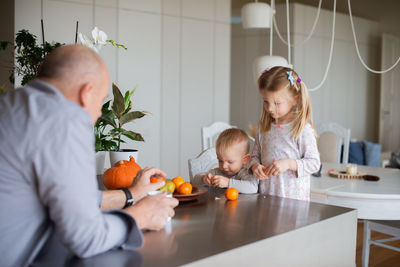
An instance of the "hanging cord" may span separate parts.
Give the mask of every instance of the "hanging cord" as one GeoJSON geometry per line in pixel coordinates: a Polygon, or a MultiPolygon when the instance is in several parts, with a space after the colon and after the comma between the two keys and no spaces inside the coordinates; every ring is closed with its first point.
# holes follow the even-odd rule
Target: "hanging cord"
{"type": "Polygon", "coordinates": [[[330,68],[333,52],[334,43],[335,31],[336,12],[336,0],[334,0],[333,13],[332,31],[331,44],[330,49],[330,53],[327,66],[322,80],[317,86],[313,88],[309,88],[308,91],[310,91],[310,92],[318,90],[322,86],[326,79],[330,68]]]}
{"type": "Polygon", "coordinates": [[[382,74],[387,72],[393,69],[400,61],[400,55],[399,57],[395,63],[389,68],[385,70],[380,71],[374,70],[368,67],[365,63],[361,57],[358,46],[353,22],[351,8],[350,0],[348,0],[348,4],[349,14],[352,30],[353,35],[354,39],[355,46],[358,57],[363,66],[368,70],[373,73],[378,74],[382,74]]]}
{"type": "MultiPolygon", "coordinates": [[[[310,39],[314,32],[319,18],[322,2],[322,0],[319,0],[319,3],[317,13],[311,30],[307,37],[303,40],[298,43],[289,45],[292,47],[294,47],[302,45],[310,39]]],[[[278,36],[283,43],[287,45],[288,45],[288,43],[282,36],[279,30],[277,24],[275,16],[273,19],[273,24],[278,36]]]]}
{"type": "Polygon", "coordinates": [[[288,64],[291,65],[291,54],[290,37],[290,29],[289,12],[289,0],[286,0],[286,14],[287,32],[287,36],[288,58],[288,64]]]}
{"type": "Polygon", "coordinates": [[[275,0],[271,0],[271,6],[270,23],[270,47],[269,45],[270,52],[270,56],[272,56],[273,52],[273,25],[272,27],[274,15],[275,9],[275,0]]]}

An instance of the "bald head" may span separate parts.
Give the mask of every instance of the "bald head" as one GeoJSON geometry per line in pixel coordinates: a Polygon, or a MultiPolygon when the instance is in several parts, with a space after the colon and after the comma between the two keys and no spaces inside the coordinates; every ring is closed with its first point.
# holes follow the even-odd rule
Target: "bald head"
{"type": "Polygon", "coordinates": [[[104,99],[107,96],[109,83],[108,71],[104,63],[97,53],[91,49],[81,45],[66,45],[56,49],[48,55],[41,65],[38,72],[38,78],[52,84],[68,99],[78,104],[88,111],[95,121],[98,114],[97,107],[104,99]],[[92,106],[95,101],[96,107],[92,106]],[[102,97],[100,100],[95,97],[102,97]]]}
{"type": "Polygon", "coordinates": [[[87,75],[102,76],[103,68],[105,68],[103,61],[96,52],[89,48],[82,45],[67,45],[59,47],[49,54],[40,66],[38,74],[38,78],[50,79],[69,84],[78,78],[79,81],[82,77],[87,75]]]}

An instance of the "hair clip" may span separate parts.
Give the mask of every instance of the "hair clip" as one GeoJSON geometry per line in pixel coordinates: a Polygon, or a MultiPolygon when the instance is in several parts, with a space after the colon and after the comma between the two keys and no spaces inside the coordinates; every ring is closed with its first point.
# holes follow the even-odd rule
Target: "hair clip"
{"type": "Polygon", "coordinates": [[[298,77],[297,80],[298,84],[299,83],[302,81],[300,77],[298,77]]]}
{"type": "Polygon", "coordinates": [[[294,84],[294,79],[292,75],[292,71],[289,71],[285,73],[288,75],[288,79],[290,82],[291,86],[295,85],[294,84]]]}
{"type": "Polygon", "coordinates": [[[270,70],[268,69],[270,68],[267,68],[260,74],[262,75],[270,70]]]}

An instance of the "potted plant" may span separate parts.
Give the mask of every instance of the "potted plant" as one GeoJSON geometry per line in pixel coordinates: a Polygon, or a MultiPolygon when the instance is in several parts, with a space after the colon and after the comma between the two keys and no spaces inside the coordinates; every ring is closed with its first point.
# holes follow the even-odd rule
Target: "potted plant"
{"type": "Polygon", "coordinates": [[[137,162],[138,158],[138,151],[135,149],[121,149],[121,144],[126,142],[121,138],[125,137],[135,141],[144,141],[143,136],[139,133],[124,129],[123,126],[140,118],[141,118],[150,113],[146,111],[134,111],[133,109],[132,98],[136,89],[126,92],[124,96],[122,94],[119,88],[113,82],[112,87],[114,98],[111,105],[111,109],[109,106],[110,101],[103,105],[102,114],[96,125],[98,125],[97,130],[103,129],[99,134],[96,141],[100,144],[105,144],[104,149],[110,149],[110,163],[112,165],[121,160],[127,160],[131,155],[137,162]],[[111,128],[106,134],[104,130],[106,126],[110,126],[111,128]]]}
{"type": "MultiPolygon", "coordinates": [[[[94,127],[95,140],[96,162],[96,174],[100,175],[103,174],[105,161],[106,153],[111,150],[117,150],[117,145],[116,141],[111,138],[109,134],[106,133],[106,129],[107,125],[104,120],[98,119],[94,127]]],[[[105,114],[107,116],[111,116],[111,112],[109,108],[111,100],[110,100],[103,104],[102,109],[102,114],[105,114]]]]}
{"type": "Polygon", "coordinates": [[[41,45],[37,44],[37,37],[29,32],[28,30],[23,29],[16,33],[15,44],[7,41],[0,41],[0,51],[10,49],[10,52],[14,54],[15,52],[15,65],[9,66],[10,70],[9,80],[13,85],[15,80],[14,73],[22,76],[21,84],[22,86],[26,84],[30,81],[36,78],[39,67],[48,53],[49,53],[58,47],[64,45],[64,44],[56,42],[49,43],[45,41],[45,48],[41,45]]]}

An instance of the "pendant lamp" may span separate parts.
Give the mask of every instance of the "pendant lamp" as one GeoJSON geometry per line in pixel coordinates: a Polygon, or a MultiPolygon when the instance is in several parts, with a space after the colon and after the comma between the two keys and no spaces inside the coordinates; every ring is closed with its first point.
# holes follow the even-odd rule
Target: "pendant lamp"
{"type": "Polygon", "coordinates": [[[253,64],[253,73],[255,82],[257,83],[258,79],[265,69],[269,69],[276,66],[292,67],[285,58],[279,56],[275,56],[272,54],[273,42],[273,27],[269,27],[272,25],[275,11],[275,1],[271,0],[271,8],[268,4],[255,2],[256,3],[249,3],[243,6],[241,11],[242,15],[243,29],[258,28],[270,28],[270,52],[269,56],[263,56],[256,58],[253,64]]]}
{"type": "Polygon", "coordinates": [[[246,4],[242,7],[241,12],[243,27],[245,29],[251,29],[270,28],[272,24],[271,25],[271,21],[270,17],[272,13],[271,8],[268,4],[264,3],[260,3],[257,1],[255,2],[246,4]]]}
{"type": "Polygon", "coordinates": [[[284,57],[278,56],[263,56],[256,58],[253,63],[253,71],[254,79],[257,83],[258,79],[261,75],[266,69],[270,69],[276,66],[280,66],[292,68],[292,65],[288,63],[286,59],[284,57]]]}

